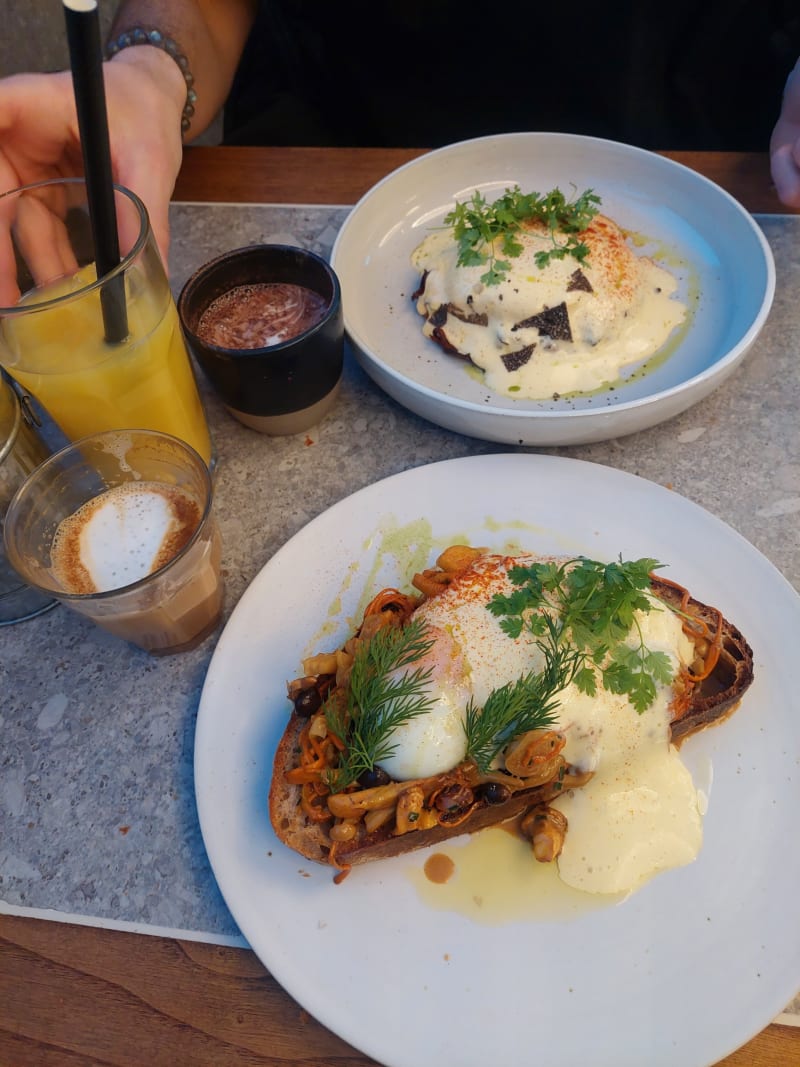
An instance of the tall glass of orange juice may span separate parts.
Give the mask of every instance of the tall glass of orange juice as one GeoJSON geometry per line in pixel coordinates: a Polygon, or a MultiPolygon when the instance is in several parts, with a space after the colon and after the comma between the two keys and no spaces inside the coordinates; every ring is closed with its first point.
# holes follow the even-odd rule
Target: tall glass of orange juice
{"type": "Polygon", "coordinates": [[[119,266],[98,280],[94,263],[91,225],[83,179],[59,179],[20,188],[0,196],[0,365],[43,406],[71,441],[105,430],[148,429],[169,433],[189,443],[210,464],[213,445],[168,281],[142,201],[128,189],[114,187],[121,256],[119,266]],[[109,335],[102,299],[115,292],[124,328],[109,335]]]}

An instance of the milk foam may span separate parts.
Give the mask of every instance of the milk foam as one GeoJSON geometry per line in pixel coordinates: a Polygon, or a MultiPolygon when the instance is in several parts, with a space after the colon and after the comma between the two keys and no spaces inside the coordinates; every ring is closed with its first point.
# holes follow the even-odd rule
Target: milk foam
{"type": "Polygon", "coordinates": [[[60,525],[53,543],[52,556],[55,572],[66,589],[76,593],[103,592],[128,586],[152,573],[170,560],[188,540],[200,519],[196,503],[172,487],[149,483],[128,483],[112,489],[91,500],[60,525]]]}

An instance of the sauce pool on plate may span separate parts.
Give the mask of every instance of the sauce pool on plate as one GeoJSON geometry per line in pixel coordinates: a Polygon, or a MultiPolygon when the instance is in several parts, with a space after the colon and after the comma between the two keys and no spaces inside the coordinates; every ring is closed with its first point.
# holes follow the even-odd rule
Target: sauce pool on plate
{"type": "Polygon", "coordinates": [[[534,857],[529,843],[517,834],[513,823],[486,829],[440,845],[420,863],[420,857],[410,856],[404,870],[419,899],[433,910],[455,913],[483,925],[500,926],[519,921],[569,921],[584,914],[616,906],[628,897],[626,893],[602,894],[584,892],[567,885],[560,879],[556,865],[539,863],[534,857]]]}

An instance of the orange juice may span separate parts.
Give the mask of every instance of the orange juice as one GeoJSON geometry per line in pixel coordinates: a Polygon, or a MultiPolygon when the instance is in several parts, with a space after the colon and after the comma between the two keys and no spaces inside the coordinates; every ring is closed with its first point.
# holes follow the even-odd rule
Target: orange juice
{"type": "Polygon", "coordinates": [[[211,460],[211,440],[175,306],[166,281],[155,287],[134,270],[125,275],[129,336],[118,345],[105,342],[99,290],[93,290],[63,301],[57,300],[94,282],[94,267],[89,265],[70,278],[26,294],[20,305],[55,301],[35,310],[0,320],[0,361],[14,378],[41,403],[70,440],[108,429],[144,428],[169,433],[191,444],[207,463],[211,460]]]}

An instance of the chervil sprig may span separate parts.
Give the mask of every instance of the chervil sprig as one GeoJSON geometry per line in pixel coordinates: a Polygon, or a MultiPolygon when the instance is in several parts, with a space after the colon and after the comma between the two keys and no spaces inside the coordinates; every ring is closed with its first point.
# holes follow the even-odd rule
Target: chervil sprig
{"type": "Polygon", "coordinates": [[[561,563],[547,562],[511,568],[508,575],[517,587],[509,596],[496,595],[488,604],[489,611],[501,619],[501,629],[516,639],[527,627],[535,636],[547,632],[553,619],[558,620],[562,641],[569,642],[584,654],[584,664],[575,672],[574,681],[583,692],[593,696],[597,689],[597,670],[601,674],[604,687],[611,692],[627,695],[638,712],[642,712],[655,701],[657,682],[669,683],[674,675],[667,653],[650,651],[645,645],[635,613],[657,610],[647,593],[650,587],[650,573],[661,566],[655,559],[643,558],[635,561],[603,563],[581,557],[561,563]],[[632,646],[627,639],[632,632],[637,637],[632,646]]]}
{"type": "Polygon", "coordinates": [[[540,270],[552,259],[562,259],[571,254],[580,264],[585,261],[589,252],[588,246],[579,237],[597,213],[600,199],[589,189],[569,201],[558,188],[541,195],[537,192],[523,194],[518,185],[507,189],[501,197],[490,204],[476,189],[467,203],[456,201],[455,206],[444,218],[444,225],[452,227],[459,250],[457,262],[458,266],[480,266],[488,263],[488,269],[480,278],[487,285],[499,285],[510,269],[509,258],[516,258],[523,252],[523,246],[516,237],[524,222],[537,221],[546,225],[553,247],[538,252],[534,258],[540,270]]]}

